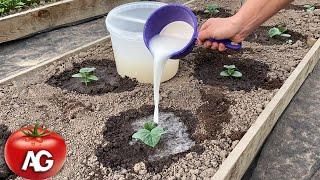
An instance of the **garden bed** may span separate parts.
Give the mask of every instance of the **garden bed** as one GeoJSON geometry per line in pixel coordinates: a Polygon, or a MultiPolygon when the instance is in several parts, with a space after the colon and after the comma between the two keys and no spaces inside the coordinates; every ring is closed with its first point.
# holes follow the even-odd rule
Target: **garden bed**
{"type": "Polygon", "coordinates": [[[113,8],[117,6],[128,2],[132,2],[134,0],[67,0],[62,0],[57,2],[51,3],[35,8],[5,16],[0,18],[0,32],[3,32],[0,36],[0,43],[18,39],[46,30],[55,28],[72,23],[95,17],[100,16],[105,14],[113,8]]]}
{"type": "MultiPolygon", "coordinates": [[[[161,85],[160,117],[165,121],[163,125],[168,132],[154,150],[132,140],[131,136],[142,123],[150,119],[153,112],[153,86],[118,76],[115,72],[115,66],[110,42],[107,38],[78,50],[18,76],[9,78],[0,85],[0,126],[4,134],[37,120],[61,134],[66,140],[68,148],[68,156],[65,166],[56,178],[89,179],[175,179],[200,179],[213,177],[217,179],[239,179],[243,174],[280,115],[318,60],[320,52],[320,40],[310,49],[308,42],[310,34],[317,38],[319,28],[312,35],[309,27],[319,27],[319,15],[309,15],[304,12],[289,9],[281,12],[255,32],[253,37],[244,42],[244,47],[240,52],[228,51],[221,53],[211,51],[198,47],[194,49],[192,53],[182,60],[178,74],[171,80],[161,85]],[[261,33],[265,27],[278,25],[284,22],[289,30],[299,34],[291,46],[280,40],[266,40],[267,32],[261,33]],[[84,66],[93,66],[97,68],[95,74],[104,79],[93,83],[86,88],[69,76],[84,66]],[[243,74],[243,79],[222,78],[218,75],[223,69],[223,65],[235,64],[243,74]],[[269,44],[269,41],[275,41],[280,43],[269,44]],[[295,25],[298,19],[302,25],[295,25]],[[306,14],[308,19],[303,19],[306,14]]],[[[200,12],[204,6],[202,0],[189,4],[200,17],[204,20],[200,12]]],[[[220,1],[219,4],[225,8],[227,12],[233,13],[237,7],[229,7],[230,1],[220,1]]],[[[0,170],[6,171],[5,167],[0,166],[0,170]]],[[[2,135],[2,141],[8,136],[2,135]]]]}

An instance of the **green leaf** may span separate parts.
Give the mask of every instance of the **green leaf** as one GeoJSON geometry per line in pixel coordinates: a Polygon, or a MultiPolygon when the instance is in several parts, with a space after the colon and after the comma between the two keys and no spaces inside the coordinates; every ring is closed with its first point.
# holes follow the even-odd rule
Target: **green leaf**
{"type": "Polygon", "coordinates": [[[20,6],[24,6],[26,4],[23,2],[19,2],[15,5],[20,6]]]}
{"type": "Polygon", "coordinates": [[[146,129],[150,131],[156,127],[158,125],[152,121],[150,122],[148,122],[144,124],[144,129],[146,129]]]}
{"type": "Polygon", "coordinates": [[[223,67],[227,69],[235,69],[237,67],[234,65],[224,65],[223,67]]]}
{"type": "Polygon", "coordinates": [[[231,76],[225,71],[222,71],[220,74],[220,76],[227,77],[231,76]]]}
{"type": "Polygon", "coordinates": [[[159,142],[161,138],[162,135],[166,133],[165,132],[163,128],[157,127],[153,129],[152,129],[150,134],[151,134],[152,139],[151,142],[152,142],[151,147],[155,147],[159,142]]]}
{"type": "Polygon", "coordinates": [[[269,38],[270,36],[271,38],[278,35],[281,35],[282,33],[279,28],[274,27],[272,28],[268,31],[269,38]]]}
{"type": "Polygon", "coordinates": [[[72,77],[77,78],[82,78],[84,76],[80,73],[78,73],[73,75],[72,76],[72,77]]]}
{"type": "Polygon", "coordinates": [[[165,133],[164,129],[159,127],[156,127],[150,131],[144,128],[139,130],[135,133],[132,136],[132,138],[140,140],[145,144],[149,146],[154,148],[159,142],[161,138],[161,136],[165,133]]]}
{"type": "Polygon", "coordinates": [[[87,78],[91,80],[95,81],[99,80],[97,79],[99,78],[94,75],[89,75],[87,78]]]}
{"type": "Polygon", "coordinates": [[[284,27],[280,27],[278,28],[281,33],[283,33],[287,31],[288,30],[284,27]]]}
{"type": "Polygon", "coordinates": [[[82,68],[78,71],[81,73],[88,73],[92,72],[97,68],[82,68]]]}
{"type": "Polygon", "coordinates": [[[308,4],[303,6],[306,8],[306,12],[310,12],[309,13],[314,11],[315,10],[315,6],[313,5],[308,4]]]}
{"type": "Polygon", "coordinates": [[[237,71],[236,71],[231,75],[234,77],[238,77],[239,78],[243,76],[241,72],[237,71]]]}
{"type": "Polygon", "coordinates": [[[230,75],[233,75],[235,71],[235,69],[227,69],[227,73],[230,75]]]}
{"type": "Polygon", "coordinates": [[[151,132],[149,130],[145,129],[139,129],[137,132],[132,135],[132,138],[137,139],[138,139],[144,142],[150,134],[151,132]]]}
{"type": "Polygon", "coordinates": [[[219,9],[219,6],[216,4],[211,4],[207,6],[205,11],[203,12],[207,13],[211,13],[209,14],[214,15],[220,12],[218,9],[219,9]]]}

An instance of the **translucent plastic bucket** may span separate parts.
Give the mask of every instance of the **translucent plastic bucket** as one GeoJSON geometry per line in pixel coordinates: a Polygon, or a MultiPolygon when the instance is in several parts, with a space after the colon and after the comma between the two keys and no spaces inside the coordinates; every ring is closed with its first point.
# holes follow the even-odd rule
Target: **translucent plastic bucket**
{"type": "MultiPolygon", "coordinates": [[[[110,33],[117,71],[121,76],[127,76],[132,78],[136,78],[139,82],[146,83],[153,83],[153,57],[145,45],[143,38],[143,31],[145,22],[151,14],[153,12],[158,8],[165,5],[165,3],[155,2],[136,2],[122,5],[110,11],[106,19],[106,24],[107,28],[110,33]]],[[[162,82],[171,79],[177,73],[179,66],[179,60],[169,60],[166,65],[165,69],[162,76],[162,82]]]]}

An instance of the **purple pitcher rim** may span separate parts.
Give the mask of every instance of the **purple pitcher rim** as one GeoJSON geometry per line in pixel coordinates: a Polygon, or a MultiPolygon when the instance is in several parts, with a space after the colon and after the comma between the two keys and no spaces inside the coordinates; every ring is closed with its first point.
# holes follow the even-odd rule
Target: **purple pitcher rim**
{"type": "MultiPolygon", "coordinates": [[[[180,50],[172,54],[170,57],[173,57],[178,56],[186,51],[189,47],[194,45],[194,43],[198,36],[198,32],[197,27],[198,29],[198,23],[197,18],[193,12],[192,13],[191,9],[183,5],[174,3],[172,4],[165,5],[159,8],[155,11],[148,17],[144,27],[144,32],[151,17],[158,11],[171,6],[174,7],[182,8],[185,11],[192,17],[193,26],[194,30],[192,37],[186,46],[180,50]]],[[[145,36],[143,36],[144,41],[147,46],[148,50],[149,48],[149,43],[145,36]]]]}

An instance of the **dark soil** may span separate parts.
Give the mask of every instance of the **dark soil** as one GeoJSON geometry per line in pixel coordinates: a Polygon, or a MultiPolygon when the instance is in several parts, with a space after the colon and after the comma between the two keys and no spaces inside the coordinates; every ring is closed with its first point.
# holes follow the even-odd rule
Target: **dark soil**
{"type": "Polygon", "coordinates": [[[118,168],[122,167],[131,169],[137,163],[143,161],[147,166],[148,171],[155,172],[160,172],[165,167],[178,160],[182,156],[189,152],[197,152],[198,154],[203,152],[203,147],[199,146],[201,142],[206,139],[214,139],[217,133],[221,131],[222,128],[221,123],[230,121],[231,116],[228,112],[228,110],[230,103],[223,95],[217,91],[210,89],[209,94],[204,91],[202,93],[202,98],[206,103],[196,111],[200,113],[196,116],[191,113],[191,112],[183,110],[176,110],[169,108],[165,109],[161,109],[161,112],[171,112],[180,118],[186,126],[191,139],[195,141],[196,145],[188,151],[181,153],[158,159],[152,162],[148,161],[148,157],[154,154],[157,148],[161,148],[163,142],[161,142],[153,149],[139,142],[132,145],[128,145],[132,140],[132,134],[135,132],[131,125],[134,121],[142,117],[145,117],[153,114],[154,107],[149,105],[148,106],[144,106],[138,109],[132,109],[125,112],[121,112],[118,116],[114,116],[108,119],[106,122],[103,134],[104,134],[104,141],[98,148],[96,152],[99,161],[104,164],[105,167],[118,168]],[[195,129],[205,126],[206,134],[195,134],[195,129]]]}
{"type": "Polygon", "coordinates": [[[232,141],[239,140],[243,137],[246,132],[244,131],[232,131],[230,135],[229,136],[229,137],[232,141]]]}
{"type": "Polygon", "coordinates": [[[222,124],[225,123],[229,123],[230,118],[231,120],[231,115],[228,111],[231,102],[220,93],[218,93],[211,88],[206,89],[208,90],[202,90],[201,93],[201,98],[203,102],[205,102],[197,111],[197,118],[199,122],[203,124],[206,131],[206,135],[202,135],[202,138],[209,139],[216,136],[222,129],[222,124]]]}
{"type": "MultiPolygon", "coordinates": [[[[307,37],[297,32],[293,31],[289,29],[284,33],[289,34],[292,36],[290,38],[286,37],[278,36],[276,36],[272,38],[269,37],[268,34],[269,29],[273,27],[271,26],[261,26],[257,29],[250,35],[245,39],[245,41],[258,43],[262,45],[266,45],[270,46],[275,45],[281,45],[286,44],[288,40],[292,40],[292,43],[294,43],[299,40],[302,42],[306,43],[307,39],[307,37]]],[[[278,26],[273,26],[276,27],[280,27],[280,25],[278,26]]]]}
{"type": "MultiPolygon", "coordinates": [[[[128,145],[132,140],[132,136],[135,132],[131,125],[134,121],[142,117],[145,117],[153,114],[154,107],[149,105],[150,106],[144,106],[138,109],[132,109],[125,112],[121,112],[119,116],[114,116],[108,119],[105,125],[104,132],[103,131],[105,142],[99,146],[96,154],[100,162],[104,164],[106,167],[117,168],[121,167],[131,169],[133,166],[135,164],[142,161],[147,165],[148,171],[158,172],[162,170],[166,166],[178,160],[179,157],[187,152],[178,154],[164,158],[158,159],[154,162],[148,162],[148,157],[153,154],[157,148],[161,148],[161,140],[154,150],[153,149],[139,142],[132,145],[128,145]]],[[[191,136],[191,139],[196,140],[197,138],[191,135],[195,132],[197,121],[191,113],[187,111],[179,110],[181,111],[170,109],[161,109],[161,112],[173,112],[176,116],[180,117],[184,124],[187,126],[188,132],[191,136]]],[[[196,147],[189,151],[194,151],[198,153],[202,153],[202,148],[196,147]]]]}
{"type": "Polygon", "coordinates": [[[217,9],[220,11],[219,13],[212,15],[209,13],[205,12],[205,8],[204,10],[197,10],[193,11],[198,17],[198,18],[202,20],[203,19],[207,19],[217,17],[223,18],[232,16],[231,12],[230,14],[231,11],[227,9],[221,8],[217,9]]]}
{"type": "Polygon", "coordinates": [[[80,63],[76,63],[73,65],[73,69],[65,71],[61,74],[55,75],[48,80],[47,83],[55,87],[60,87],[61,89],[65,89],[71,91],[75,91],[82,94],[97,95],[113,92],[114,93],[118,93],[126,91],[132,91],[138,83],[134,80],[130,79],[127,77],[121,77],[117,72],[115,62],[107,59],[101,60],[91,60],[80,63]],[[72,78],[71,75],[78,73],[80,69],[86,67],[95,67],[94,75],[96,75],[100,80],[89,83],[88,86],[81,82],[79,78],[72,78]]]}
{"type": "Polygon", "coordinates": [[[195,77],[200,80],[205,84],[217,87],[226,88],[232,91],[237,91],[241,90],[248,91],[260,88],[266,89],[270,90],[280,88],[283,83],[280,79],[270,79],[267,77],[267,73],[269,70],[269,66],[259,61],[251,59],[240,59],[232,57],[228,57],[227,52],[218,53],[199,49],[197,51],[197,55],[195,59],[197,65],[195,71],[195,77]],[[243,75],[243,78],[224,77],[220,76],[220,72],[224,70],[223,65],[230,65],[234,64],[237,68],[243,75]]]}
{"type": "MultiPolygon", "coordinates": [[[[8,131],[8,127],[6,125],[0,124],[0,150],[1,150],[0,154],[1,156],[4,155],[4,148],[6,141],[9,137],[11,133],[12,132],[8,131]]],[[[8,179],[14,179],[16,177],[12,171],[8,168],[4,161],[4,159],[0,158],[2,159],[0,160],[4,162],[0,162],[0,178],[1,180],[8,179]]]]}

